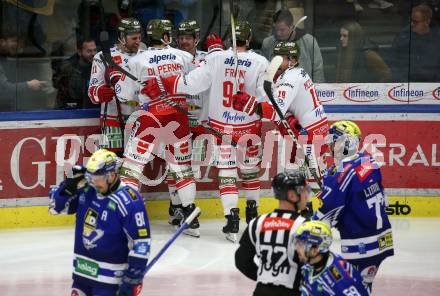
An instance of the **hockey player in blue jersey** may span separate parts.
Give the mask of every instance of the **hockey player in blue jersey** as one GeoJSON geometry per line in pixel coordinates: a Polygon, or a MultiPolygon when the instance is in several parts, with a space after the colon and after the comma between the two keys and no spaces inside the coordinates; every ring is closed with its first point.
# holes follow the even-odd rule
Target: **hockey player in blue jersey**
{"type": "Polygon", "coordinates": [[[371,293],[373,280],[381,263],[385,258],[394,254],[392,232],[390,222],[386,213],[387,202],[382,183],[382,176],[378,165],[372,157],[365,153],[358,152],[361,135],[360,128],[352,121],[337,121],[330,127],[330,134],[332,141],[330,148],[335,164],[328,171],[323,180],[323,189],[318,195],[320,206],[313,216],[312,220],[324,220],[340,231],[341,241],[341,256],[355,266],[360,272],[364,283],[371,293]]]}
{"type": "Polygon", "coordinates": [[[150,251],[150,232],[148,218],[142,198],[138,192],[122,183],[117,172],[118,168],[118,159],[115,153],[101,149],[92,154],[85,168],[78,166],[73,167],[73,177],[68,178],[57,187],[53,188],[49,193],[50,203],[49,209],[52,214],[76,214],[73,274],[72,296],[130,296],[139,295],[150,251]]]}
{"type": "Polygon", "coordinates": [[[363,284],[358,270],[338,255],[330,251],[329,248],[332,242],[332,235],[330,227],[326,222],[318,221],[307,221],[298,227],[294,235],[295,250],[297,251],[299,258],[304,264],[302,268],[302,275],[303,277],[300,289],[302,296],[362,296],[369,295],[369,293],[363,284]]]}

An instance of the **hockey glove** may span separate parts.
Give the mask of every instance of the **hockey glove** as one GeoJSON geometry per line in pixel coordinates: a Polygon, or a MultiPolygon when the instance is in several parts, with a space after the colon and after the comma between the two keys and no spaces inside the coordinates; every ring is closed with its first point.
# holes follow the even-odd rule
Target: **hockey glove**
{"type": "Polygon", "coordinates": [[[124,283],[122,283],[119,288],[117,296],[139,296],[142,289],[142,284],[136,285],[132,285],[124,283]]]}
{"type": "Polygon", "coordinates": [[[122,75],[122,73],[118,71],[116,67],[109,66],[106,71],[106,76],[109,77],[111,85],[114,87],[116,84],[120,79],[122,75]]]}
{"type": "Polygon", "coordinates": [[[145,86],[142,88],[141,93],[147,96],[151,99],[154,100],[160,97],[161,93],[161,91],[158,84],[156,79],[150,79],[145,82],[145,86]]]}
{"type": "Polygon", "coordinates": [[[85,174],[86,171],[85,167],[79,165],[75,165],[72,169],[72,176],[71,178],[67,178],[64,182],[64,192],[71,196],[75,195],[80,188],[84,187],[86,183],[85,174]]]}
{"type": "Polygon", "coordinates": [[[100,103],[106,103],[111,101],[115,95],[115,92],[110,86],[104,85],[99,86],[99,87],[97,92],[100,103]]]}
{"type": "Polygon", "coordinates": [[[257,99],[253,96],[252,96],[245,92],[239,92],[236,94],[234,94],[232,99],[233,101],[233,108],[238,111],[240,111],[246,113],[250,116],[254,114],[257,110],[258,103],[257,99]]]}
{"type": "MultiPolygon", "coordinates": [[[[159,98],[162,93],[162,92],[156,79],[155,77],[154,79],[150,79],[145,82],[145,86],[144,87],[141,91],[141,93],[147,96],[153,100],[159,98]]],[[[171,95],[175,94],[175,90],[177,82],[177,80],[180,76],[179,74],[178,76],[160,77],[163,86],[166,93],[170,95],[171,95]]]]}
{"type": "Polygon", "coordinates": [[[118,291],[118,296],[135,296],[140,295],[140,294],[142,287],[142,283],[145,272],[145,270],[135,268],[131,268],[129,267],[124,273],[123,279],[118,291]]]}
{"type": "MultiPolygon", "coordinates": [[[[286,113],[285,118],[290,127],[294,133],[296,137],[298,137],[301,127],[298,122],[298,121],[292,114],[288,113],[286,113]]],[[[284,124],[280,121],[275,122],[275,123],[279,130],[282,136],[287,135],[288,133],[287,128],[283,125],[284,124]]]]}
{"type": "Polygon", "coordinates": [[[205,44],[205,46],[208,52],[208,54],[212,52],[217,50],[221,50],[225,48],[223,42],[221,38],[218,34],[214,33],[211,33],[207,38],[205,44]]]}

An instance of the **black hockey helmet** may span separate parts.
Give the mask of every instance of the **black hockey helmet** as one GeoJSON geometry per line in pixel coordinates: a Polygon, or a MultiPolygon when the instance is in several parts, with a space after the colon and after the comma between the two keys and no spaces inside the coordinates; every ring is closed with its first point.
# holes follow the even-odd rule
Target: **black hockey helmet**
{"type": "Polygon", "coordinates": [[[287,196],[288,191],[292,190],[299,196],[304,188],[306,187],[306,179],[304,175],[298,171],[293,171],[295,172],[287,173],[283,172],[276,175],[272,181],[272,186],[275,196],[279,200],[287,200],[287,196]]]}

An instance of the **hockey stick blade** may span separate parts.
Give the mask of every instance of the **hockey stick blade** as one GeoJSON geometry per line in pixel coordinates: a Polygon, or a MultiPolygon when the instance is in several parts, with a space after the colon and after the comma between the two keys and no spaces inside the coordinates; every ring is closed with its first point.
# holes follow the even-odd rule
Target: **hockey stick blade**
{"type": "Polygon", "coordinates": [[[303,22],[307,19],[307,16],[305,15],[299,19],[295,25],[293,30],[294,30],[303,22]]]}
{"type": "Polygon", "coordinates": [[[281,65],[283,61],[283,58],[280,56],[274,56],[266,70],[265,76],[265,80],[270,82],[270,84],[271,84],[275,75],[277,71],[281,65]]]}

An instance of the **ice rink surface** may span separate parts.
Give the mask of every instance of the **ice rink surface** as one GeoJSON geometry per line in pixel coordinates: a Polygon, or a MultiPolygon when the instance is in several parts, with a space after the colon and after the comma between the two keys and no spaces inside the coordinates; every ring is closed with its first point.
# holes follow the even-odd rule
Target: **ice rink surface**
{"type": "MultiPolygon", "coordinates": [[[[217,295],[226,296],[251,295],[255,284],[240,274],[234,267],[234,252],[237,246],[225,240],[220,230],[224,222],[211,220],[201,222],[201,238],[197,239],[182,235],[146,276],[142,295],[211,296],[217,295]]],[[[0,296],[30,295],[35,296],[58,295],[70,295],[73,242],[73,228],[53,228],[45,229],[8,230],[0,232],[0,296]]],[[[440,295],[440,254],[438,250],[440,245],[440,219],[392,219],[396,255],[383,262],[373,288],[373,295],[401,296],[420,295],[440,295]]],[[[172,234],[173,230],[166,222],[152,222],[153,256],[172,234]]],[[[339,242],[336,238],[333,249],[339,251],[339,242]]],[[[246,226],[242,222],[241,231],[246,226]]]]}

